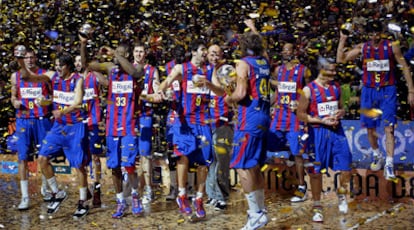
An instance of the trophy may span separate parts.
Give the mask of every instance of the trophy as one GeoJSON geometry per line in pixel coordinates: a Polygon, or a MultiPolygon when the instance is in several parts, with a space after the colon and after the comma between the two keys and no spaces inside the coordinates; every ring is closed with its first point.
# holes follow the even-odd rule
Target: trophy
{"type": "Polygon", "coordinates": [[[16,58],[24,58],[26,53],[26,47],[23,45],[19,45],[15,47],[15,51],[14,53],[16,58]]]}
{"type": "Polygon", "coordinates": [[[83,24],[79,31],[79,35],[85,38],[89,38],[92,32],[92,26],[90,24],[86,23],[84,24],[83,24]]]}
{"type": "Polygon", "coordinates": [[[341,32],[345,35],[349,36],[353,31],[353,25],[351,23],[347,22],[348,23],[344,23],[341,27],[341,32]]]}
{"type": "Polygon", "coordinates": [[[201,80],[207,78],[203,75],[202,75],[197,74],[193,76],[192,81],[194,85],[194,86],[198,87],[202,87],[202,83],[203,81],[201,80]]]}
{"type": "Polygon", "coordinates": [[[343,24],[342,24],[341,28],[341,32],[346,35],[349,36],[351,34],[352,34],[354,27],[352,24],[353,23],[348,22],[343,24]]]}
{"type": "Polygon", "coordinates": [[[226,94],[231,95],[235,89],[236,83],[236,72],[235,68],[231,65],[227,64],[224,64],[218,68],[216,74],[217,74],[217,78],[220,83],[224,88],[224,89],[226,92],[226,94]]]}

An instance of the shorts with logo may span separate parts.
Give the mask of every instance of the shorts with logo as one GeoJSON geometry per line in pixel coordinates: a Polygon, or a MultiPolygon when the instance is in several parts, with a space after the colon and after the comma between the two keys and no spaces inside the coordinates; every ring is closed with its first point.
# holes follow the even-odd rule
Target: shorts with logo
{"type": "Polygon", "coordinates": [[[69,162],[71,167],[76,168],[83,167],[89,163],[90,157],[87,150],[88,144],[88,140],[86,131],[87,129],[86,124],[81,122],[74,124],[60,124],[55,121],[51,129],[47,134],[44,140],[41,148],[38,155],[48,157],[57,156],[63,150],[64,154],[69,162]]]}
{"type": "Polygon", "coordinates": [[[198,125],[190,124],[188,125],[174,125],[170,127],[172,129],[173,135],[174,154],[177,156],[181,156],[184,155],[188,157],[190,163],[192,164],[196,163],[200,165],[210,165],[213,159],[212,152],[212,135],[210,126],[206,125],[198,125]]]}
{"type": "Polygon", "coordinates": [[[31,118],[27,119],[17,118],[16,121],[16,127],[15,136],[17,139],[16,149],[18,153],[18,160],[29,160],[29,154],[34,151],[34,147],[40,148],[42,144],[42,141],[45,137],[47,133],[52,127],[52,123],[49,119],[45,118],[31,118]]]}
{"type": "Polygon", "coordinates": [[[273,152],[285,150],[288,146],[292,155],[296,156],[299,155],[305,151],[306,145],[305,141],[302,141],[301,138],[304,132],[302,131],[287,131],[276,130],[272,131],[269,131],[267,137],[267,150],[273,152]]]}
{"type": "Polygon", "coordinates": [[[336,130],[330,129],[323,127],[309,127],[309,130],[312,134],[314,144],[315,152],[315,156],[309,158],[313,160],[314,168],[314,173],[320,173],[323,169],[328,170],[326,169],[330,168],[335,171],[350,171],[352,162],[352,155],[349,148],[348,142],[341,125],[336,130]]]}
{"type": "Polygon", "coordinates": [[[376,89],[378,88],[363,87],[361,93],[361,109],[369,109],[374,108],[379,109],[383,112],[380,118],[372,118],[365,116],[361,113],[360,119],[363,127],[370,128],[375,128],[379,126],[381,120],[384,122],[385,126],[395,125],[397,120],[396,118],[397,104],[397,90],[396,86],[387,86],[376,89]]]}
{"type": "Polygon", "coordinates": [[[247,169],[252,168],[258,165],[262,165],[266,159],[265,144],[265,139],[263,135],[252,135],[252,133],[245,131],[237,130],[234,135],[233,142],[234,146],[233,149],[233,153],[231,157],[230,164],[230,168],[234,168],[247,169]]]}
{"type": "Polygon", "coordinates": [[[135,163],[138,152],[138,137],[129,135],[129,136],[106,136],[107,152],[107,167],[111,169],[121,167],[128,167],[135,166],[135,163]]]}

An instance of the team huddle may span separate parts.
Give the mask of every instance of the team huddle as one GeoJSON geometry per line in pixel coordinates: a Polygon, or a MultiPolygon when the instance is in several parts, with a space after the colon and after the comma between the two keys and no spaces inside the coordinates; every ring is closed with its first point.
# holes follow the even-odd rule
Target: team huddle
{"type": "MultiPolygon", "coordinates": [[[[102,144],[106,144],[106,165],[111,170],[113,185],[116,192],[116,207],[111,218],[122,218],[130,205],[132,215],[141,216],[144,211],[143,205],[149,205],[154,198],[151,183],[152,160],[155,117],[159,103],[168,103],[166,141],[171,144],[176,163],[178,192],[175,199],[182,214],[201,219],[206,218],[205,203],[221,210],[226,208],[230,193],[229,168],[236,168],[248,206],[248,219],[243,229],[255,229],[265,226],[269,220],[265,206],[264,179],[260,169],[266,159],[266,151],[278,151],[289,146],[290,153],[294,156],[298,180],[297,189],[290,202],[304,202],[307,198],[303,153],[308,153],[313,166],[307,169],[314,203],[312,221],[324,222],[321,201],[323,169],[330,168],[341,172],[340,185],[337,191],[339,212],[348,213],[347,197],[352,157],[340,120],[346,114],[341,104],[341,86],[335,81],[336,71],[335,60],[328,57],[320,57],[318,61],[318,75],[312,79],[310,70],[295,58],[295,41],[285,40],[282,52],[283,64],[272,70],[261,36],[257,31],[252,20],[246,20],[245,24],[251,30],[239,36],[238,41],[241,59],[233,62],[223,59],[223,52],[218,44],[209,44],[208,48],[202,39],[194,39],[188,47],[191,57],[186,60],[183,46],[176,46],[173,50],[174,59],[165,65],[165,74],[146,62],[146,46],[141,43],[134,44],[131,53],[128,45],[120,44],[115,50],[109,47],[101,47],[100,53],[112,58],[110,62],[101,62],[87,57],[86,44],[90,38],[80,35],[80,54],[75,58],[64,52],[56,57],[55,71],[37,68],[34,49],[15,48],[15,54],[20,70],[11,75],[12,89],[12,103],[16,110],[16,134],[19,143],[18,148],[19,172],[22,197],[18,209],[25,210],[30,206],[28,187],[27,164],[32,146],[39,148],[38,162],[42,173],[41,192],[45,201],[49,202],[48,213],[53,214],[67,197],[67,193],[59,188],[49,159],[63,152],[71,167],[75,169],[79,185],[79,200],[73,218],[80,218],[88,214],[90,199],[94,207],[101,207],[100,179],[102,170],[99,155],[103,153],[102,144]],[[195,197],[190,201],[187,189],[189,167],[196,167],[197,184],[195,197]],[[123,190],[123,170],[127,172],[133,201],[128,206],[123,190]],[[89,191],[86,166],[93,162],[94,175],[93,192],[89,191]],[[142,167],[145,184],[141,195],[136,167],[137,156],[142,167]],[[102,88],[106,89],[106,107],[102,110],[102,88]],[[205,192],[209,200],[204,202],[205,192]]],[[[408,70],[403,72],[409,91],[409,104],[414,104],[414,89],[409,68],[396,44],[376,37],[383,28],[375,21],[368,26],[373,40],[348,51],[344,51],[346,35],[342,34],[337,53],[336,62],[353,61],[360,53],[365,61],[361,106],[366,109],[377,108],[382,110],[386,126],[387,140],[385,165],[375,135],[376,122],[380,120],[364,115],[361,119],[367,129],[373,152],[372,170],[380,170],[384,165],[384,176],[390,180],[395,178],[393,167],[393,125],[396,121],[396,97],[394,68],[397,62],[408,70]],[[388,68],[375,68],[377,62],[388,63],[388,68]]]]}

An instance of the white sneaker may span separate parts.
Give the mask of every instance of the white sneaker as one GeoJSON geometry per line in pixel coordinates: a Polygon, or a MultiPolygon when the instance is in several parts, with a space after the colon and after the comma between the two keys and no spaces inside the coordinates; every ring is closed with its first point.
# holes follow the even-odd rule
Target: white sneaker
{"type": "Polygon", "coordinates": [[[209,198],[206,203],[205,206],[207,206],[214,207],[218,201],[216,200],[217,199],[209,198]]]}
{"type": "Polygon", "coordinates": [[[248,210],[248,219],[246,225],[240,230],[254,230],[260,228],[264,226],[268,223],[269,219],[268,221],[267,213],[264,211],[263,210],[257,213],[252,211],[248,210]]]}
{"type": "Polygon", "coordinates": [[[338,204],[339,212],[343,214],[346,214],[348,211],[348,206],[347,199],[345,194],[339,194],[338,197],[338,204]]]}
{"type": "Polygon", "coordinates": [[[323,220],[322,207],[313,207],[313,211],[314,215],[313,214],[312,221],[315,222],[323,222],[323,220]]]}
{"type": "Polygon", "coordinates": [[[18,206],[18,210],[27,210],[29,207],[29,197],[26,197],[22,198],[22,199],[19,205],[18,206]]]}
{"type": "Polygon", "coordinates": [[[304,202],[307,198],[307,189],[305,185],[305,188],[302,188],[298,187],[298,188],[295,192],[293,197],[292,197],[290,201],[293,203],[302,202],[304,202]]]}
{"type": "Polygon", "coordinates": [[[55,213],[59,208],[61,204],[67,197],[67,195],[65,191],[63,190],[59,190],[53,197],[49,204],[48,203],[47,209],[48,207],[47,213],[50,214],[55,213]]]}
{"type": "Polygon", "coordinates": [[[387,180],[395,180],[396,178],[395,173],[394,175],[394,171],[393,164],[386,164],[384,168],[384,178],[387,180]]]}
{"type": "Polygon", "coordinates": [[[46,202],[50,202],[52,200],[53,196],[51,192],[46,190],[43,190],[42,188],[41,193],[43,197],[43,201],[46,202]]]}
{"type": "Polygon", "coordinates": [[[374,156],[374,160],[373,161],[370,165],[370,169],[373,171],[377,171],[381,170],[384,164],[384,158],[381,156],[374,156]]]}

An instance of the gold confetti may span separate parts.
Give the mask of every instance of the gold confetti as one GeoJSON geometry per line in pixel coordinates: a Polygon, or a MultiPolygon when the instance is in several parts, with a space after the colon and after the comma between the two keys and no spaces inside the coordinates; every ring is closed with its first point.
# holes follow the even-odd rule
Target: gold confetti
{"type": "Polygon", "coordinates": [[[376,109],[374,108],[372,109],[360,109],[360,113],[366,116],[371,118],[375,118],[381,115],[382,115],[382,111],[380,109],[376,109]]]}
{"type": "Polygon", "coordinates": [[[266,164],[262,166],[261,171],[262,172],[263,172],[268,168],[268,164],[266,164]]]}

